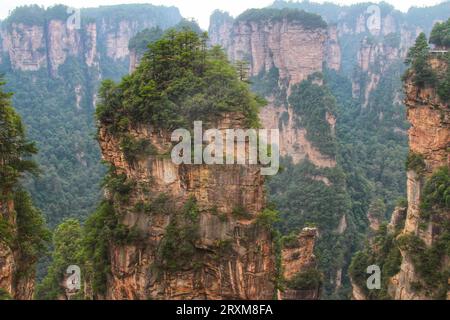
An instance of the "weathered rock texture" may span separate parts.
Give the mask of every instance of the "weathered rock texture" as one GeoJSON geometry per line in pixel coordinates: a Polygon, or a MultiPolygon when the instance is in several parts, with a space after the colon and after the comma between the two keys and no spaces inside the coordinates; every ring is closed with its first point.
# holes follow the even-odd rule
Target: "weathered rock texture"
{"type": "MultiPolygon", "coordinates": [[[[418,236],[430,247],[439,235],[439,228],[433,228],[433,221],[425,230],[419,229],[420,219],[420,207],[422,191],[425,179],[430,176],[437,168],[450,165],[450,156],[449,152],[450,142],[450,110],[448,105],[439,99],[434,88],[419,88],[413,84],[410,77],[405,84],[405,90],[406,96],[405,103],[408,109],[407,115],[411,125],[409,132],[409,142],[411,151],[424,157],[426,167],[424,172],[421,176],[412,170],[408,172],[407,185],[407,191],[408,205],[405,225],[402,234],[413,234],[418,236]]],[[[390,292],[394,299],[428,299],[431,298],[420,291],[413,290],[412,285],[420,282],[420,276],[414,271],[414,266],[408,253],[402,251],[403,260],[400,273],[392,278],[390,292]]],[[[445,61],[431,57],[430,62],[434,71],[441,72],[448,68],[445,61]]]]}
{"type": "MultiPolygon", "coordinates": [[[[276,254],[271,231],[259,222],[258,218],[265,207],[264,180],[259,165],[175,165],[170,158],[159,156],[149,156],[131,164],[127,162],[116,138],[101,127],[99,139],[104,159],[112,164],[119,174],[125,174],[129,180],[137,182],[128,204],[114,203],[121,222],[128,228],[138,230],[144,240],[124,246],[114,242],[110,247],[111,269],[106,299],[118,299],[272,299],[275,294],[275,281],[277,272],[275,262],[276,254]],[[167,229],[181,207],[192,197],[196,199],[200,214],[198,220],[198,237],[195,243],[195,252],[191,258],[193,265],[175,271],[157,267],[159,261],[158,250],[167,235],[167,229]],[[153,213],[149,215],[132,210],[133,206],[140,201],[151,202],[159,194],[165,194],[170,198],[169,214],[153,213]],[[240,216],[234,212],[238,208],[247,214],[240,216]]],[[[299,245],[290,254],[283,252],[282,263],[287,277],[308,267],[316,267],[313,254],[316,230],[305,230],[299,237],[299,245]]],[[[141,126],[128,130],[133,137],[150,141],[160,154],[167,154],[171,149],[170,135],[156,128],[141,126]]],[[[225,128],[243,128],[243,115],[233,113],[226,115],[212,125],[222,130],[225,139],[225,128]]],[[[319,297],[320,288],[313,290],[297,293],[289,299],[315,299],[319,297]]]]}
{"type": "MultiPolygon", "coordinates": [[[[116,138],[101,129],[99,139],[104,159],[114,165],[118,172],[137,182],[140,187],[133,190],[129,203],[126,207],[116,204],[116,209],[119,213],[121,222],[129,228],[137,228],[144,236],[145,240],[139,243],[127,245],[112,244],[110,250],[112,275],[108,282],[107,299],[270,299],[274,296],[275,254],[270,231],[257,223],[257,217],[265,207],[264,180],[258,165],[211,165],[174,165],[171,159],[158,156],[149,156],[131,165],[126,161],[116,138]],[[198,238],[195,244],[195,253],[192,257],[196,267],[174,271],[164,270],[157,271],[158,249],[176,210],[183,206],[192,195],[196,199],[200,212],[198,224],[198,238]],[[151,201],[152,196],[164,193],[170,197],[171,214],[155,214],[149,215],[133,212],[132,207],[138,201],[151,201]],[[244,217],[237,217],[232,213],[238,207],[249,214],[244,217]],[[151,191],[143,192],[144,185],[151,191]],[[227,244],[225,251],[220,247],[227,244]]],[[[130,128],[130,134],[137,138],[148,140],[163,154],[171,150],[170,136],[166,133],[150,127],[130,128]]],[[[215,126],[222,129],[241,127],[243,116],[232,114],[223,118],[215,126]]]]}
{"type": "MultiPolygon", "coordinates": [[[[27,266],[21,259],[21,253],[20,249],[10,243],[0,240],[0,288],[5,290],[13,299],[22,300],[31,300],[33,295],[35,284],[35,274],[34,270],[25,274],[21,271],[26,270],[27,266]]],[[[11,199],[4,201],[0,201],[0,217],[11,226],[11,230],[8,230],[13,238],[17,232],[16,227],[16,213],[14,209],[14,203],[11,199]]]]}
{"type": "MultiPolygon", "coordinates": [[[[316,72],[321,72],[324,61],[328,61],[329,66],[334,69],[338,69],[340,64],[340,51],[337,41],[336,28],[305,28],[302,24],[287,20],[277,21],[264,20],[260,21],[239,21],[233,22],[229,16],[223,13],[220,17],[213,15],[210,30],[210,40],[213,45],[222,45],[231,61],[249,61],[250,75],[255,77],[276,68],[279,74],[278,85],[283,88],[288,96],[293,85],[300,83],[316,72]]],[[[272,96],[266,96],[269,103],[260,113],[261,122],[266,129],[280,129],[280,152],[282,156],[290,156],[295,164],[306,158],[319,167],[334,167],[336,163],[335,159],[322,155],[319,150],[306,139],[306,130],[297,126],[297,117],[290,106],[286,106],[272,96]],[[287,117],[287,121],[280,122],[281,117],[287,117]]],[[[329,114],[329,120],[335,124],[334,116],[329,114]]]]}

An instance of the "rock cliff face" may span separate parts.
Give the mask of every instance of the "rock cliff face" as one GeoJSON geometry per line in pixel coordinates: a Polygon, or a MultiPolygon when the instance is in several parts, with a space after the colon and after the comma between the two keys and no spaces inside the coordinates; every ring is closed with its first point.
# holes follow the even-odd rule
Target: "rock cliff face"
{"type": "MultiPolygon", "coordinates": [[[[283,270],[282,275],[284,280],[289,281],[293,279],[298,274],[312,268],[316,268],[316,260],[314,254],[314,250],[317,234],[317,229],[313,228],[304,228],[297,238],[294,244],[284,247],[281,252],[282,270],[283,270]]],[[[305,289],[299,290],[286,288],[282,291],[279,291],[278,296],[281,300],[316,300],[320,298],[320,286],[312,289],[305,289]]]]}
{"type": "Polygon", "coordinates": [[[279,70],[280,80],[286,80],[290,86],[306,79],[308,75],[321,70],[325,55],[325,44],[327,37],[327,30],[320,28],[310,30],[300,25],[285,20],[278,22],[255,22],[240,21],[236,23],[231,31],[232,37],[230,40],[230,44],[227,48],[228,57],[233,61],[242,60],[250,60],[250,72],[252,76],[256,76],[261,72],[269,71],[273,66],[279,70]]]}
{"type": "MultiPolygon", "coordinates": [[[[408,171],[407,184],[407,191],[408,205],[405,225],[402,234],[412,234],[418,236],[429,247],[434,244],[441,231],[431,220],[425,229],[421,228],[420,206],[425,180],[440,167],[450,166],[450,156],[449,152],[450,140],[450,112],[448,104],[441,101],[437,95],[435,88],[419,88],[413,84],[410,77],[405,84],[405,90],[406,96],[405,103],[408,109],[407,115],[411,125],[409,132],[409,143],[411,152],[422,155],[425,163],[424,173],[420,175],[412,170],[408,171]]],[[[427,299],[431,297],[418,290],[414,290],[413,285],[421,281],[420,277],[415,270],[411,257],[408,252],[402,251],[402,261],[400,273],[392,278],[390,292],[394,299],[427,299]]],[[[448,68],[447,63],[441,59],[431,58],[430,63],[434,70],[440,72],[448,68]]]]}
{"type": "MultiPolygon", "coordinates": [[[[118,173],[126,174],[127,178],[138,182],[139,187],[132,191],[129,205],[125,206],[116,203],[115,208],[119,213],[122,223],[129,228],[136,228],[143,236],[144,241],[127,245],[113,244],[110,248],[112,275],[108,282],[107,299],[270,299],[274,296],[275,256],[271,233],[257,222],[259,216],[265,205],[263,178],[260,174],[260,168],[255,165],[236,166],[176,165],[167,157],[153,156],[143,159],[131,165],[125,160],[118,141],[104,130],[100,130],[100,144],[104,159],[114,165],[118,173]],[[195,250],[188,264],[177,270],[157,267],[160,262],[159,249],[169,236],[170,230],[177,220],[177,213],[194,196],[200,213],[195,223],[198,236],[195,241],[195,250]],[[133,212],[132,207],[140,201],[155,201],[155,195],[165,194],[170,200],[170,206],[167,213],[153,213],[149,215],[133,212]],[[243,216],[235,216],[237,208],[246,214],[243,216]]],[[[137,138],[149,141],[157,148],[159,154],[163,154],[171,150],[170,135],[155,128],[142,127],[130,129],[130,134],[137,138]]],[[[241,127],[243,117],[236,114],[229,114],[216,124],[220,129],[241,127]]],[[[187,227],[181,223],[180,228],[187,227]]]]}
{"type": "MultiPolygon", "coordinates": [[[[35,282],[35,270],[25,274],[21,272],[24,268],[23,261],[21,261],[21,252],[19,248],[15,247],[10,244],[0,240],[0,288],[4,289],[13,298],[17,300],[31,300],[34,292],[35,282]]],[[[16,214],[14,208],[14,202],[10,200],[8,201],[0,201],[0,216],[12,227],[11,236],[13,237],[17,234],[16,225],[16,214]]]]}
{"type": "MultiPolygon", "coordinates": [[[[258,21],[239,19],[233,22],[232,18],[226,13],[216,13],[211,17],[210,38],[212,45],[222,45],[231,61],[249,61],[249,76],[257,77],[276,69],[278,73],[278,85],[287,97],[290,93],[292,86],[305,80],[311,75],[322,70],[323,63],[327,61],[330,68],[338,69],[340,64],[340,51],[337,41],[336,27],[320,27],[310,28],[299,23],[285,19],[278,21],[273,21],[269,19],[258,21]]],[[[305,138],[306,130],[297,126],[297,117],[290,106],[286,107],[282,101],[277,101],[274,96],[269,95],[265,98],[270,102],[260,113],[261,122],[266,129],[280,129],[280,152],[282,156],[291,156],[295,164],[306,158],[319,167],[333,167],[337,164],[334,159],[321,154],[318,149],[305,138]],[[287,117],[287,121],[280,122],[283,117],[287,117]]],[[[334,124],[335,120],[333,115],[329,115],[330,125],[334,124]]]]}

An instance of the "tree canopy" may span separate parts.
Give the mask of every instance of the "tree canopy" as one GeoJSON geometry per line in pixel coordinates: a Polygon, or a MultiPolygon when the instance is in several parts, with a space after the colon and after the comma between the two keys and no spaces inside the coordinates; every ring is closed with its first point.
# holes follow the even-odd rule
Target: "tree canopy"
{"type": "Polygon", "coordinates": [[[255,95],[250,92],[248,84],[238,79],[236,69],[227,60],[226,56],[219,47],[207,48],[207,34],[200,35],[191,30],[176,31],[171,29],[161,39],[149,45],[149,50],[144,56],[140,65],[132,75],[124,77],[121,83],[117,84],[109,80],[103,82],[99,92],[100,102],[97,106],[97,116],[102,125],[106,125],[110,131],[117,133],[126,130],[130,123],[147,123],[157,125],[162,128],[190,127],[193,120],[209,121],[224,112],[242,112],[246,117],[249,126],[258,126],[258,115],[257,111],[262,101],[255,95]]]}
{"type": "Polygon", "coordinates": [[[27,140],[25,134],[25,130],[20,117],[11,106],[11,93],[7,93],[3,91],[3,87],[4,83],[0,77],[0,167],[0,191],[5,192],[10,190],[17,182],[22,175],[27,172],[37,172],[37,166],[29,157],[37,152],[37,150],[34,143],[27,140]]]}
{"type": "Polygon", "coordinates": [[[447,21],[440,23],[439,22],[435,24],[431,33],[430,38],[430,43],[440,47],[450,47],[450,17],[447,21]]]}

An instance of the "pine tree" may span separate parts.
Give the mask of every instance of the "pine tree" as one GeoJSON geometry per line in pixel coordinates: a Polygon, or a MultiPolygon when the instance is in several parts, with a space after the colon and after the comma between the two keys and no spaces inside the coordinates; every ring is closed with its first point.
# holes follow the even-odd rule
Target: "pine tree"
{"type": "Polygon", "coordinates": [[[415,84],[420,87],[423,87],[427,85],[434,85],[436,82],[436,76],[430,65],[428,61],[429,52],[430,48],[428,44],[427,38],[425,34],[421,33],[416,40],[415,44],[409,51],[407,56],[406,63],[411,65],[411,68],[414,72],[413,80],[415,84]]]}

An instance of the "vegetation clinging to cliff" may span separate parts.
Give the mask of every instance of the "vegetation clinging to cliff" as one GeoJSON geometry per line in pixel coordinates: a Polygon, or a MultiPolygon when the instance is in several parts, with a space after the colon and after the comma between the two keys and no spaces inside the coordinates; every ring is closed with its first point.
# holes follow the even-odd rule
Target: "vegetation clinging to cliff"
{"type": "Polygon", "coordinates": [[[402,258],[395,239],[400,230],[393,232],[388,231],[386,223],[385,225],[384,223],[376,233],[372,246],[367,245],[365,249],[355,254],[349,267],[349,273],[354,283],[364,292],[368,299],[372,299],[376,300],[381,299],[391,299],[388,292],[389,279],[400,271],[401,260],[402,258]],[[380,267],[382,274],[381,290],[368,290],[366,283],[367,277],[368,279],[367,268],[372,265],[376,265],[380,267]]]}
{"type": "Polygon", "coordinates": [[[322,74],[315,74],[308,77],[308,79],[297,85],[293,86],[291,95],[289,97],[289,102],[295,111],[299,116],[299,122],[307,131],[306,135],[309,141],[324,154],[332,158],[336,157],[336,141],[332,134],[332,130],[327,120],[327,116],[334,116],[336,105],[336,101],[327,87],[320,85],[314,81],[322,81],[322,74]]]}
{"type": "Polygon", "coordinates": [[[434,44],[439,47],[450,47],[450,18],[445,22],[439,22],[435,24],[431,33],[430,38],[430,43],[434,44]]]}
{"type": "Polygon", "coordinates": [[[2,130],[0,132],[0,189],[2,196],[18,183],[17,182],[26,172],[37,173],[37,167],[34,161],[30,160],[31,156],[38,153],[34,143],[27,140],[25,134],[25,130],[20,117],[14,110],[11,105],[11,98],[12,94],[3,92],[4,83],[0,77],[0,126],[2,130]]]}
{"type": "Polygon", "coordinates": [[[283,8],[285,9],[262,8],[264,9],[251,9],[247,10],[240,15],[236,18],[236,22],[251,22],[268,21],[281,21],[285,19],[289,22],[297,23],[308,29],[327,28],[327,23],[323,20],[321,16],[316,14],[310,13],[302,10],[283,8]]]}
{"type": "Polygon", "coordinates": [[[170,30],[159,40],[151,44],[140,65],[132,75],[125,77],[119,85],[111,81],[105,81],[100,90],[100,102],[97,107],[97,116],[101,123],[114,133],[124,132],[130,124],[143,123],[152,124],[165,129],[180,127],[190,128],[194,120],[208,121],[216,118],[225,112],[242,112],[246,117],[248,126],[253,127],[258,125],[257,109],[261,104],[261,100],[251,93],[247,83],[238,80],[235,68],[228,62],[222,50],[217,47],[208,50],[206,43],[207,39],[206,35],[200,36],[196,33],[189,30],[178,32],[174,30],[170,30]]]}
{"type": "Polygon", "coordinates": [[[412,79],[415,85],[422,88],[426,86],[433,85],[436,83],[436,75],[428,61],[430,47],[428,45],[427,36],[423,33],[421,33],[416,40],[415,45],[410,48],[406,61],[406,63],[411,66],[410,70],[414,71],[412,79]]]}
{"type": "Polygon", "coordinates": [[[49,232],[46,228],[44,219],[40,211],[34,207],[28,193],[22,189],[20,179],[24,174],[37,172],[37,165],[29,158],[38,151],[34,144],[28,140],[25,134],[25,130],[20,117],[11,106],[11,94],[4,92],[2,87],[4,83],[0,80],[0,198],[0,202],[5,208],[6,201],[10,201],[14,205],[15,215],[15,225],[10,224],[13,220],[8,215],[13,216],[14,212],[8,212],[5,218],[0,210],[0,241],[4,242],[13,250],[16,263],[14,278],[16,282],[22,277],[33,276],[38,259],[45,253],[49,239],[49,232]]]}

